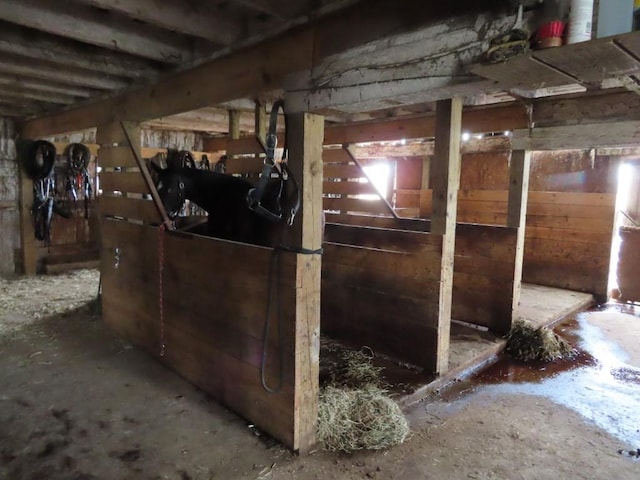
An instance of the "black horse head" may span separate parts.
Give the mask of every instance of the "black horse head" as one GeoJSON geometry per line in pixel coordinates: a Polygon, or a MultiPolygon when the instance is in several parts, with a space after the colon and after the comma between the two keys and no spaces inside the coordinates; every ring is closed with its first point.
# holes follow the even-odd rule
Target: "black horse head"
{"type": "MultiPolygon", "coordinates": [[[[225,239],[270,246],[275,246],[282,241],[284,233],[287,229],[289,216],[284,215],[272,217],[249,207],[253,202],[250,193],[254,188],[254,184],[243,178],[210,171],[170,166],[164,170],[151,162],[151,167],[156,173],[156,186],[161,200],[170,218],[176,218],[185,200],[189,200],[208,212],[207,234],[225,239]]],[[[290,203],[293,196],[288,193],[283,179],[274,179],[267,182],[260,204],[271,212],[287,212],[292,211],[290,203]]]]}
{"type": "Polygon", "coordinates": [[[172,168],[162,169],[152,161],[151,166],[155,172],[157,177],[156,186],[159,196],[164,206],[168,216],[172,219],[177,217],[186,199],[185,184],[179,172],[182,169],[172,168]]]}

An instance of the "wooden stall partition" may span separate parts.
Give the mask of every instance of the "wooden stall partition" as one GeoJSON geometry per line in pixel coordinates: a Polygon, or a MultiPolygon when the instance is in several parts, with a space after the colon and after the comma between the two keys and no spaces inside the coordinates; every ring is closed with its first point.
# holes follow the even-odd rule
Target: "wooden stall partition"
{"type": "Polygon", "coordinates": [[[327,221],[341,223],[349,223],[348,216],[355,215],[384,216],[394,218],[395,213],[387,201],[379,195],[379,193],[369,180],[363,170],[347,147],[337,148],[324,148],[323,152],[324,172],[323,195],[323,206],[327,221]]]}
{"type": "Polygon", "coordinates": [[[452,318],[469,323],[487,327],[494,332],[503,333],[510,329],[512,319],[514,276],[516,261],[517,228],[457,223],[453,283],[452,318]]]}
{"type": "Polygon", "coordinates": [[[529,195],[524,257],[523,278],[525,282],[591,293],[606,299],[615,209],[615,193],[585,193],[532,191],[529,195]]]}
{"type": "MultiPolygon", "coordinates": [[[[129,140],[137,150],[139,135],[131,128],[126,135],[118,123],[99,129],[98,136],[107,158],[107,193],[100,201],[102,237],[101,259],[103,316],[107,324],[187,379],[294,450],[307,451],[315,441],[318,394],[320,256],[281,251],[185,233],[168,231],[154,225],[162,223],[164,210],[156,208],[156,191],[148,188],[145,169],[133,153],[129,140]]],[[[319,145],[315,154],[310,140],[322,138],[322,120],[293,117],[291,127],[297,140],[292,149],[299,154],[300,164],[290,165],[301,185],[301,209],[294,227],[294,247],[320,248],[321,230],[320,192],[322,165],[319,145]],[[310,204],[316,194],[317,212],[310,204]]]]}
{"type": "Polygon", "coordinates": [[[638,273],[640,270],[640,255],[637,254],[640,250],[640,228],[629,226],[622,226],[619,232],[621,239],[621,243],[618,260],[617,273],[618,288],[620,292],[619,300],[622,302],[640,302],[640,277],[638,273]]]}
{"type": "Polygon", "coordinates": [[[102,267],[103,281],[103,315],[107,324],[209,394],[291,448],[297,449],[295,434],[296,300],[296,263],[294,254],[279,253],[277,274],[272,262],[274,250],[188,234],[170,232],[159,235],[158,228],[109,219],[103,222],[104,251],[102,267]],[[264,381],[275,393],[270,393],[262,386],[263,347],[267,351],[264,363],[264,381]],[[265,340],[264,331],[270,302],[269,335],[265,340]],[[159,276],[161,262],[164,276],[159,276]]]}
{"type": "Polygon", "coordinates": [[[326,224],[322,271],[322,330],[330,336],[356,342],[424,367],[428,372],[436,372],[438,347],[438,307],[439,303],[442,244],[443,237],[428,233],[359,226],[326,224]]]}

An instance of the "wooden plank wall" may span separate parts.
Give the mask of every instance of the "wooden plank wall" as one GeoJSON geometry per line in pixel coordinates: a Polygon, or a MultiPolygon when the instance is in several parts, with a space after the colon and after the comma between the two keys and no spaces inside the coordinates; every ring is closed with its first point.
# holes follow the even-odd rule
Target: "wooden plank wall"
{"type": "Polygon", "coordinates": [[[607,290],[614,221],[619,159],[615,157],[598,156],[592,151],[571,150],[552,152],[534,152],[531,164],[530,193],[525,242],[523,280],[527,282],[592,293],[603,299],[607,297],[607,290]]]}
{"type": "Polygon", "coordinates": [[[469,323],[488,327],[491,331],[505,333],[510,329],[512,318],[514,276],[516,257],[517,228],[458,223],[456,229],[453,287],[452,318],[469,323]]]}
{"type": "Polygon", "coordinates": [[[114,125],[97,131],[107,163],[106,193],[100,200],[102,243],[101,256],[103,319],[108,326],[211,395],[215,398],[294,450],[305,446],[300,432],[309,425],[301,425],[301,413],[308,407],[295,401],[297,358],[310,352],[299,352],[297,337],[302,329],[296,329],[296,302],[301,290],[297,276],[296,254],[279,252],[277,277],[272,276],[271,264],[274,254],[272,249],[177,232],[164,232],[149,223],[159,223],[153,202],[143,197],[146,187],[139,172],[135,170],[130,150],[121,132],[114,125]],[[266,344],[265,380],[270,388],[281,386],[275,393],[266,392],[261,383],[262,351],[266,344]],[[269,336],[265,345],[263,338],[267,309],[270,302],[271,308],[269,336]],[[269,286],[275,289],[268,299],[269,286]],[[280,302],[276,306],[276,289],[280,302]]]}
{"type": "Polygon", "coordinates": [[[429,372],[435,372],[437,355],[437,327],[442,237],[421,232],[332,224],[326,224],[324,253],[322,261],[322,331],[333,337],[349,340],[422,366],[429,372]]]}
{"type": "Polygon", "coordinates": [[[640,255],[637,254],[640,250],[640,228],[628,226],[620,227],[621,243],[617,267],[617,277],[618,287],[620,294],[619,300],[623,302],[640,302],[640,277],[637,275],[640,270],[640,255]]]}
{"type": "Polygon", "coordinates": [[[323,152],[324,172],[323,195],[323,205],[327,221],[333,221],[342,222],[341,216],[354,214],[359,215],[371,215],[393,217],[390,209],[384,199],[380,197],[377,191],[368,180],[362,170],[353,160],[344,148],[325,148],[323,152]],[[365,194],[370,198],[361,198],[365,194]]]}
{"type": "MultiPolygon", "coordinates": [[[[593,156],[591,151],[535,152],[532,157],[530,186],[526,224],[523,281],[531,283],[592,293],[606,297],[615,205],[616,181],[618,158],[605,156],[593,156]]],[[[508,174],[508,155],[499,152],[493,155],[487,153],[463,155],[461,182],[458,200],[458,221],[502,226],[506,225],[508,174]]],[[[401,206],[419,206],[422,215],[428,217],[431,212],[431,190],[403,190],[396,193],[401,206]]]]}

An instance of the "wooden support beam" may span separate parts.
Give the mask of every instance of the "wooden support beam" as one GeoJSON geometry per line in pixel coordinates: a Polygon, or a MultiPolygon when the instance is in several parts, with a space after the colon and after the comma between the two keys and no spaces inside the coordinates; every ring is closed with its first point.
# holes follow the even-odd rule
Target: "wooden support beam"
{"type": "Polygon", "coordinates": [[[180,64],[193,59],[193,53],[187,41],[175,33],[158,31],[152,27],[132,21],[128,22],[121,18],[114,22],[108,12],[76,5],[71,10],[66,4],[42,0],[3,0],[2,19],[12,23],[39,30],[63,37],[113,50],[124,52],[170,64],[180,64]]]}
{"type": "Polygon", "coordinates": [[[37,253],[35,235],[30,212],[33,201],[33,182],[26,174],[24,170],[21,155],[22,148],[18,148],[19,178],[19,207],[20,229],[20,248],[23,271],[24,275],[36,275],[37,253]]]}
{"type": "MultiPolygon", "coordinates": [[[[39,136],[84,129],[108,122],[112,118],[127,118],[138,122],[187,111],[251,95],[258,95],[283,88],[287,79],[302,72],[308,73],[319,60],[386,35],[395,35],[451,16],[488,10],[502,6],[503,0],[462,0],[425,7],[424,2],[417,0],[401,0],[391,3],[386,0],[370,0],[364,10],[357,4],[302,28],[292,30],[276,38],[243,49],[165,78],[147,86],[127,92],[122,95],[30,121],[23,127],[29,135],[39,136]],[[287,62],[273,61],[285,57],[287,62]],[[359,28],[352,28],[357,23],[359,28]]],[[[21,4],[20,0],[11,0],[13,6],[21,4]]],[[[46,0],[28,0],[29,5],[36,1],[44,3],[46,0]]],[[[71,17],[76,27],[78,18],[71,17]]]]}
{"type": "Polygon", "coordinates": [[[510,319],[505,319],[505,324],[499,329],[503,332],[508,332],[515,317],[515,313],[519,305],[521,291],[526,221],[526,214],[527,210],[531,152],[520,150],[514,150],[511,155],[509,170],[510,175],[507,210],[507,226],[517,228],[517,235],[515,257],[515,263],[512,300],[512,315],[510,319]]]}
{"type": "Polygon", "coordinates": [[[132,18],[169,30],[202,38],[217,44],[227,45],[238,38],[242,31],[242,26],[239,19],[229,15],[221,16],[205,2],[196,2],[188,3],[178,0],[166,0],[159,2],[152,0],[81,0],[83,2],[105,10],[112,10],[132,18]]]}
{"type": "Polygon", "coordinates": [[[255,103],[254,116],[254,129],[255,135],[263,144],[266,140],[267,130],[267,125],[268,121],[266,107],[265,103],[258,99],[255,103]]]}
{"type": "MultiPolygon", "coordinates": [[[[294,450],[308,452],[315,443],[315,435],[319,394],[320,304],[321,254],[296,254],[296,296],[295,345],[294,450]]],[[[292,246],[313,250],[321,249],[323,224],[322,197],[323,164],[322,157],[322,145],[324,118],[310,114],[293,114],[288,118],[290,159],[289,166],[300,187],[301,206],[292,228],[292,246]]]]}
{"type": "Polygon", "coordinates": [[[240,139],[240,116],[238,110],[229,110],[228,114],[229,126],[229,133],[228,137],[231,139],[240,139]]]}
{"type": "MultiPolygon", "coordinates": [[[[421,115],[384,120],[359,122],[343,125],[328,126],[325,131],[325,144],[329,145],[336,144],[397,140],[417,138],[433,138],[435,134],[435,115],[431,114],[421,115]]],[[[526,128],[528,124],[528,119],[525,108],[520,104],[510,104],[497,106],[465,109],[462,118],[461,130],[471,133],[501,132],[518,128],[526,128]]]]}
{"type": "Polygon", "coordinates": [[[621,147],[634,146],[640,144],[640,119],[620,122],[548,127],[514,130],[512,140],[513,150],[527,150],[531,151],[544,150],[583,149],[605,147],[621,147]]]}
{"type": "Polygon", "coordinates": [[[460,179],[461,159],[460,148],[462,117],[462,102],[461,97],[437,102],[436,107],[435,143],[434,156],[431,168],[431,183],[433,190],[433,210],[431,222],[431,234],[443,235],[438,321],[438,336],[436,373],[443,374],[448,370],[448,365],[451,315],[457,207],[457,196],[460,179]]]}

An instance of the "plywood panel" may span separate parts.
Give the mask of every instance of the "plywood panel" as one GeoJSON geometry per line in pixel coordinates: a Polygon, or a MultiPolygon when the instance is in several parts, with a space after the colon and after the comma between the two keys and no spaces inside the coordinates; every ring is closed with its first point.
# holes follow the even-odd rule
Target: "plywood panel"
{"type": "Polygon", "coordinates": [[[496,64],[481,64],[473,66],[471,71],[477,75],[497,82],[504,87],[513,88],[535,89],[552,87],[576,83],[575,79],[568,76],[533,59],[531,55],[522,55],[504,62],[496,64]]]}
{"type": "Polygon", "coordinates": [[[640,70],[640,62],[621,49],[614,43],[613,38],[604,38],[567,45],[560,48],[552,48],[536,51],[534,56],[544,62],[553,66],[558,69],[571,75],[584,83],[598,83],[604,78],[615,77],[632,74],[640,70]]]}

